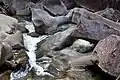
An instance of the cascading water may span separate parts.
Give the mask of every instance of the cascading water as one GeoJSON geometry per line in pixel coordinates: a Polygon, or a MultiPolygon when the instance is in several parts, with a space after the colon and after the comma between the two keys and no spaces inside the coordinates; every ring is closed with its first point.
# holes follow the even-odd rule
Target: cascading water
{"type": "MultiPolygon", "coordinates": [[[[46,36],[41,36],[37,38],[29,36],[29,35],[26,34],[28,33],[24,33],[23,36],[24,42],[24,46],[27,47],[25,48],[29,50],[27,51],[26,52],[29,58],[29,60],[30,68],[27,64],[26,67],[26,69],[24,71],[20,70],[16,72],[12,72],[11,75],[11,80],[26,80],[24,79],[26,75],[27,77],[27,74],[31,71],[32,67],[35,71],[34,72],[38,75],[51,75],[48,73],[43,71],[45,70],[40,66],[36,64],[36,57],[35,52],[36,48],[36,44],[42,40],[48,37],[46,36]]],[[[34,32],[34,27],[32,23],[28,22],[25,23],[27,23],[26,27],[29,31],[30,32],[34,32]]]]}

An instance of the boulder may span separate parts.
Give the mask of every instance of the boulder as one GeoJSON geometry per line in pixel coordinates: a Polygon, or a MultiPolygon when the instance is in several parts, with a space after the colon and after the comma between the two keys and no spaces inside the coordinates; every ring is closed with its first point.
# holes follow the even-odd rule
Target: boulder
{"type": "MultiPolygon", "coordinates": [[[[78,23],[77,28],[72,34],[72,36],[84,39],[90,40],[94,40],[98,41],[107,37],[108,36],[112,35],[110,34],[120,35],[120,26],[119,24],[105,18],[103,18],[103,17],[96,14],[83,9],[75,8],[76,9],[74,10],[78,12],[79,10],[79,16],[77,21],[73,20],[74,22],[78,23]]],[[[77,14],[78,16],[78,13],[77,14]]]]}
{"type": "Polygon", "coordinates": [[[68,10],[74,8],[76,5],[75,1],[73,0],[61,0],[65,5],[68,10]]]}
{"type": "Polygon", "coordinates": [[[21,31],[23,33],[28,33],[29,31],[26,27],[25,29],[25,24],[19,23],[13,25],[15,26],[17,30],[21,31]]]}
{"type": "Polygon", "coordinates": [[[27,3],[31,2],[31,0],[11,0],[11,2],[9,3],[7,1],[5,2],[9,4],[10,5],[12,5],[12,6],[16,11],[17,12],[18,12],[25,9],[27,3]]]}
{"type": "Polygon", "coordinates": [[[53,34],[59,31],[57,31],[59,28],[58,29],[59,25],[61,25],[67,23],[71,21],[72,13],[73,12],[70,12],[65,16],[52,17],[50,14],[47,14],[49,13],[41,9],[31,9],[32,13],[32,21],[35,27],[35,32],[41,34],[41,35],[46,34],[53,34]]]}
{"type": "Polygon", "coordinates": [[[12,54],[12,49],[10,45],[6,43],[2,42],[0,42],[0,56],[1,54],[0,59],[0,66],[6,61],[12,57],[13,53],[12,54]]]}
{"type": "Polygon", "coordinates": [[[75,2],[78,6],[82,6],[82,7],[92,11],[98,11],[104,9],[106,9],[104,8],[111,6],[109,7],[113,7],[115,0],[88,0],[90,1],[86,0],[75,0],[75,2]]]}
{"type": "Polygon", "coordinates": [[[9,34],[16,32],[15,31],[15,26],[12,26],[17,23],[18,23],[18,20],[14,18],[1,14],[0,15],[0,31],[3,31],[9,34]]]}
{"type": "Polygon", "coordinates": [[[19,31],[18,31],[14,34],[12,34],[6,37],[7,38],[2,41],[9,43],[8,44],[14,49],[19,49],[24,48],[23,40],[23,36],[21,32],[19,31]]]}
{"type": "Polygon", "coordinates": [[[116,9],[110,8],[106,8],[106,9],[96,12],[96,14],[98,14],[102,16],[115,22],[118,22],[120,19],[120,11],[116,9]]]}
{"type": "Polygon", "coordinates": [[[96,55],[98,59],[99,63],[98,66],[104,71],[110,74],[111,75],[116,76],[114,77],[118,77],[120,74],[120,59],[119,61],[120,57],[119,54],[120,56],[120,47],[119,49],[120,45],[120,36],[114,35],[112,35],[100,41],[99,42],[95,48],[93,52],[93,55],[96,55]]]}
{"type": "Polygon", "coordinates": [[[68,46],[69,46],[74,42],[75,38],[71,37],[71,34],[75,28],[75,26],[72,26],[66,30],[62,32],[59,32],[51,36],[47,39],[45,40],[41,43],[42,42],[38,43],[36,53],[37,56],[36,57],[40,58],[41,53],[42,54],[46,55],[45,54],[52,50],[60,50],[68,46]]]}
{"type": "Polygon", "coordinates": [[[43,3],[44,8],[53,15],[56,16],[58,16],[63,15],[67,13],[67,9],[63,2],[60,0],[45,0],[43,3]]]}
{"type": "Polygon", "coordinates": [[[77,39],[79,40],[76,40],[70,48],[78,52],[82,53],[86,53],[92,51],[94,48],[94,44],[92,44],[89,42],[81,39],[77,39]]]}

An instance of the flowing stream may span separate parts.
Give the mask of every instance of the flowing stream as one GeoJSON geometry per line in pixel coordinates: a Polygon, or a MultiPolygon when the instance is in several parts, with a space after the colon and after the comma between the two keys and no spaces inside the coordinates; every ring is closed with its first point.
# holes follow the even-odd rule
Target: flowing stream
{"type": "MultiPolygon", "coordinates": [[[[11,75],[11,80],[25,80],[25,75],[26,77],[31,70],[32,69],[34,69],[34,72],[38,75],[51,75],[48,73],[44,72],[44,70],[41,66],[37,65],[36,60],[35,49],[36,51],[36,44],[42,40],[48,37],[46,36],[41,36],[37,38],[36,37],[32,37],[28,35],[26,34],[28,33],[24,33],[23,36],[24,40],[24,44],[26,48],[27,49],[30,51],[26,51],[27,54],[29,58],[29,60],[30,68],[27,64],[26,67],[26,69],[24,71],[20,70],[16,72],[12,72],[11,75]]],[[[27,23],[26,27],[29,31],[30,32],[34,32],[34,27],[32,23],[28,22],[25,23],[27,23]]]]}
{"type": "MultiPolygon", "coordinates": [[[[35,38],[37,37],[32,37],[28,35],[26,34],[28,33],[24,33],[23,35],[24,41],[24,45],[28,51],[26,51],[27,54],[29,58],[29,66],[27,63],[26,68],[24,71],[22,68],[20,70],[12,72],[10,76],[11,79],[9,80],[26,80],[28,75],[32,69],[34,73],[38,76],[43,76],[48,75],[54,77],[54,76],[46,72],[45,73],[45,68],[46,70],[48,65],[49,66],[50,59],[49,58],[48,62],[45,61],[47,61],[47,58],[45,57],[40,58],[39,60],[41,59],[43,60],[43,63],[46,62],[46,63],[47,64],[43,64],[42,63],[42,62],[38,62],[37,64],[36,60],[36,56],[35,52],[36,48],[36,44],[44,39],[45,39],[49,36],[42,36],[35,38]]],[[[108,80],[108,74],[107,76],[105,75],[107,74],[103,73],[98,74],[100,73],[96,73],[96,77],[93,77],[93,80],[108,80]]],[[[33,24],[30,22],[25,22],[27,23],[26,27],[29,31],[31,34],[31,32],[35,32],[33,24]]],[[[109,79],[112,80],[114,79],[109,79]]]]}

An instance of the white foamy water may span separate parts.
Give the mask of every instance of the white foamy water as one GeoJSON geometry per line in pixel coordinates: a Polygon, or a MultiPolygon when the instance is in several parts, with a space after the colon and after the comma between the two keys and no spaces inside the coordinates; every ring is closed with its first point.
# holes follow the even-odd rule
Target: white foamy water
{"type": "MultiPolygon", "coordinates": [[[[23,36],[24,41],[24,45],[26,48],[27,49],[30,51],[26,51],[29,58],[29,61],[30,67],[29,69],[27,65],[26,68],[26,70],[24,71],[18,71],[14,73],[14,71],[11,75],[11,80],[23,80],[23,78],[21,78],[26,76],[27,76],[27,75],[32,68],[34,69],[36,74],[39,75],[51,75],[48,73],[44,72],[44,69],[40,66],[36,64],[36,56],[35,52],[37,44],[36,46],[36,44],[47,37],[48,36],[41,36],[37,38],[36,37],[32,37],[28,35],[26,34],[28,33],[24,33],[23,36]]],[[[30,32],[34,32],[35,31],[34,28],[33,24],[28,22],[27,21],[28,26],[27,24],[26,27],[29,31],[30,32]]]]}

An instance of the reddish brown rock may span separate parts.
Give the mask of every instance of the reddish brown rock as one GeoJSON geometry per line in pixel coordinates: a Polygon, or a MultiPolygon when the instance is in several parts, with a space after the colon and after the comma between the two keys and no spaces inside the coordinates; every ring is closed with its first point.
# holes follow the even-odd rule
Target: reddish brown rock
{"type": "Polygon", "coordinates": [[[104,71],[114,76],[118,77],[120,74],[120,55],[119,57],[120,53],[120,36],[114,35],[112,35],[100,41],[99,42],[97,46],[95,48],[93,52],[93,55],[97,55],[99,62],[99,67],[104,71]]]}

